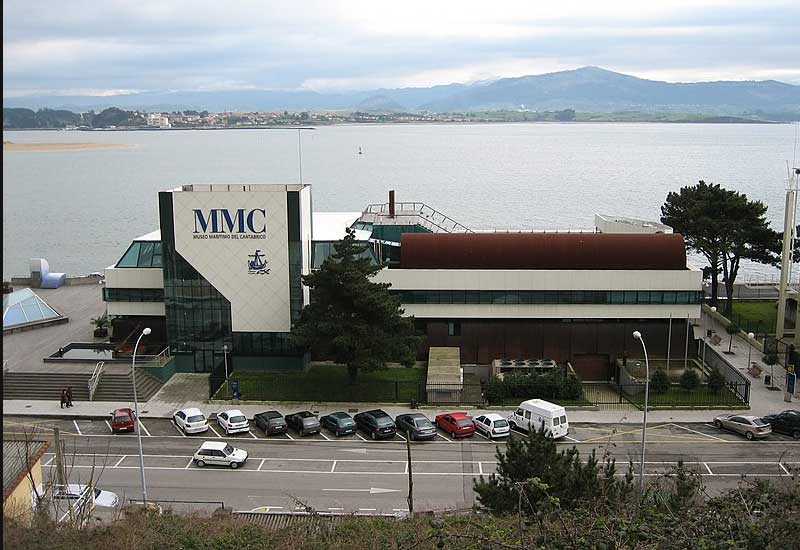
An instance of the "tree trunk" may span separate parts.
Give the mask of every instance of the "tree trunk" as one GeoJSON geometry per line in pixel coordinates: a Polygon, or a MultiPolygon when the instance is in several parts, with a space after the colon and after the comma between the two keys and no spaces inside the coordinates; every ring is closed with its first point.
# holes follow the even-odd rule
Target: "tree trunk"
{"type": "Polygon", "coordinates": [[[712,306],[716,306],[718,303],[719,279],[718,271],[714,270],[711,276],[711,295],[710,302],[712,306]]]}
{"type": "Polygon", "coordinates": [[[733,280],[729,280],[725,279],[725,285],[727,297],[724,310],[724,314],[728,319],[732,319],[733,307],[733,299],[734,285],[733,280]]]}
{"type": "Polygon", "coordinates": [[[352,385],[357,382],[358,374],[358,365],[352,364],[347,365],[349,383],[352,385]]]}

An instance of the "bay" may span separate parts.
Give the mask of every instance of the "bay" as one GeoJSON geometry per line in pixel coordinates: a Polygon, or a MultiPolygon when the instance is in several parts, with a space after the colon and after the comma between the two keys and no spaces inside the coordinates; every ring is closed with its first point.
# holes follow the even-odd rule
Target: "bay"
{"type": "MultiPolygon", "coordinates": [[[[345,125],[302,131],[302,182],[312,184],[314,211],[361,211],[368,204],[386,202],[389,189],[396,190],[397,200],[423,202],[472,229],[560,229],[593,227],[595,212],[657,220],[666,194],[704,178],[767,203],[773,228],[782,229],[787,160],[792,162],[796,125],[571,123],[565,124],[407,125],[345,125]]],[[[300,177],[298,130],[287,129],[258,130],[95,132],[40,131],[4,132],[2,139],[18,143],[75,142],[117,143],[126,147],[89,150],[3,152],[3,277],[27,275],[29,257],[45,257],[53,270],[78,276],[115,263],[133,238],[158,228],[157,191],[191,183],[297,183],[300,177]]],[[[774,268],[749,264],[743,268],[744,275],[775,275],[774,268]]]]}

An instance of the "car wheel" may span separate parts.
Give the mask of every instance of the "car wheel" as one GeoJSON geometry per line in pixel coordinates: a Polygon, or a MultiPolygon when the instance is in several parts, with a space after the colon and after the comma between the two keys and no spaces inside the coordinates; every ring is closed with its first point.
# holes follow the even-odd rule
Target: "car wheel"
{"type": "Polygon", "coordinates": [[[376,434],[375,432],[371,432],[371,438],[372,440],[376,440],[376,434]]]}
{"type": "Polygon", "coordinates": [[[796,430],[792,432],[792,437],[797,440],[800,440],[800,431],[796,430]]]}
{"type": "Polygon", "coordinates": [[[233,469],[238,469],[239,465],[239,463],[235,462],[231,462],[230,467],[233,469]]]}
{"type": "Polygon", "coordinates": [[[517,428],[517,427],[516,423],[512,421],[513,422],[509,422],[510,429],[512,430],[516,430],[517,428]]]}
{"type": "Polygon", "coordinates": [[[721,421],[715,419],[713,423],[716,428],[720,429],[722,428],[722,424],[721,421]]]}
{"type": "Polygon", "coordinates": [[[748,440],[753,440],[754,436],[752,432],[748,431],[745,435],[748,440]]]}
{"type": "Polygon", "coordinates": [[[205,462],[202,460],[198,460],[194,463],[200,468],[202,468],[205,466],[205,462]]]}

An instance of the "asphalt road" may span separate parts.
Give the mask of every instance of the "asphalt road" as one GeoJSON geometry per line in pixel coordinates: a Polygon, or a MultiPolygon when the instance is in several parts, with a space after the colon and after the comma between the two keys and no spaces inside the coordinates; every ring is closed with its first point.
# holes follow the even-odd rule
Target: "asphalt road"
{"type": "MultiPolygon", "coordinates": [[[[301,438],[292,432],[287,436],[267,436],[253,425],[248,433],[225,437],[215,422],[206,434],[184,436],[168,419],[148,419],[143,422],[143,446],[149,500],[194,502],[171,504],[175,509],[210,511],[224,502],[226,509],[290,511],[311,507],[319,511],[375,513],[394,513],[407,511],[408,473],[406,443],[399,435],[388,441],[371,441],[359,434],[337,438],[329,432],[301,438]],[[243,468],[196,467],[190,458],[203,441],[220,438],[248,451],[250,457],[243,468]]],[[[800,441],[774,433],[767,440],[750,442],[735,434],[723,432],[708,424],[666,424],[648,425],[645,474],[651,481],[681,460],[701,474],[710,494],[749,478],[784,478],[800,470],[800,441]]],[[[52,439],[52,427],[59,426],[66,446],[66,460],[70,482],[85,482],[93,477],[99,486],[132,500],[142,498],[137,438],[132,434],[112,435],[106,421],[44,419],[3,417],[4,438],[36,430],[38,438],[52,439]]],[[[492,442],[477,434],[470,439],[454,441],[442,432],[432,441],[411,443],[415,510],[469,508],[474,504],[473,479],[496,472],[496,447],[505,448],[504,441],[492,442]]],[[[600,456],[607,452],[616,458],[620,476],[631,461],[638,474],[641,432],[638,425],[572,424],[569,437],[558,444],[563,448],[575,445],[585,458],[593,449],[600,456]]],[[[46,475],[53,474],[54,456],[50,451],[44,458],[46,475]]]]}

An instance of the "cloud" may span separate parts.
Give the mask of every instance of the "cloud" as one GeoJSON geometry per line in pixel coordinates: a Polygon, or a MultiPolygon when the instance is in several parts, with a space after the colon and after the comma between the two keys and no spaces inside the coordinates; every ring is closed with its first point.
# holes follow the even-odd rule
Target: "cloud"
{"type": "Polygon", "coordinates": [[[640,76],[675,81],[726,79],[778,79],[800,84],[800,42],[796,37],[796,21],[800,20],[800,3],[787,1],[663,0],[656,2],[633,1],[489,2],[410,0],[396,2],[307,0],[302,2],[241,0],[236,2],[173,0],[107,0],[100,6],[89,0],[4,0],[3,29],[4,96],[85,89],[102,93],[118,90],[314,89],[334,90],[433,85],[530,74],[594,65],[640,76]]]}

